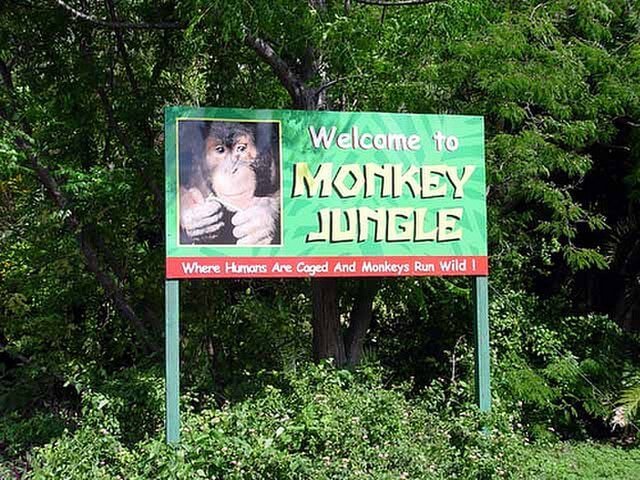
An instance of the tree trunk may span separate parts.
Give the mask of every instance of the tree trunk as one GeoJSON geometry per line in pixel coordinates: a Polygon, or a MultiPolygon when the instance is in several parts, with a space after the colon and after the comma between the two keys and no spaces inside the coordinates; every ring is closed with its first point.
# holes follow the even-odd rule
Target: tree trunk
{"type": "MultiPolygon", "coordinates": [[[[347,363],[344,339],[338,308],[337,283],[337,278],[311,278],[313,313],[312,317],[313,345],[313,355],[316,362],[325,359],[333,358],[334,365],[341,367],[347,363]]],[[[316,110],[323,107],[323,97],[319,96],[315,90],[310,88],[304,88],[293,98],[295,107],[304,110],[316,110]]]]}
{"type": "Polygon", "coordinates": [[[360,279],[359,286],[350,315],[349,327],[345,336],[345,346],[348,364],[353,366],[358,364],[362,354],[365,337],[371,323],[373,308],[373,301],[380,285],[377,279],[360,279]]]}
{"type": "MultiPolygon", "coordinates": [[[[372,303],[377,289],[363,287],[356,296],[351,319],[354,323],[347,333],[349,340],[346,347],[338,310],[337,278],[311,278],[313,313],[312,318],[313,340],[313,356],[315,361],[333,357],[335,366],[345,366],[348,360],[353,365],[357,363],[361,354],[365,335],[371,321],[372,303]]],[[[282,59],[268,42],[245,31],[245,43],[257,53],[259,57],[269,65],[291,97],[294,107],[301,110],[317,110],[325,107],[325,89],[333,83],[326,82],[313,48],[307,48],[306,57],[299,62],[305,65],[305,71],[300,75],[293,70],[289,64],[282,59]],[[309,87],[306,82],[317,74],[321,77],[325,84],[318,88],[309,87]]],[[[322,11],[326,9],[326,0],[309,0],[310,7],[322,11]]]]}
{"type": "Polygon", "coordinates": [[[313,312],[312,320],[313,334],[313,352],[315,361],[328,358],[333,358],[335,365],[340,366],[346,364],[346,358],[342,332],[338,314],[337,301],[337,278],[315,278],[311,280],[313,312]]]}

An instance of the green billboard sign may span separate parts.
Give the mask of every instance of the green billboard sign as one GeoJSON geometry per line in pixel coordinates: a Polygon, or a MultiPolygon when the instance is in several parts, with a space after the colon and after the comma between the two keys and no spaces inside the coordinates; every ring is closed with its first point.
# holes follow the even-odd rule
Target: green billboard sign
{"type": "Polygon", "coordinates": [[[487,275],[487,257],[483,118],[474,116],[233,109],[172,107],[165,110],[166,174],[166,273],[168,278],[187,278],[432,275],[487,275]]]}

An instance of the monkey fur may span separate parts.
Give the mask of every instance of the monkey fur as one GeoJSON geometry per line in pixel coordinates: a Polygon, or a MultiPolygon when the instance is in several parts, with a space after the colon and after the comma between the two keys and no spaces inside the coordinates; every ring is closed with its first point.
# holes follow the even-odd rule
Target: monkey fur
{"type": "Polygon", "coordinates": [[[190,238],[186,236],[187,243],[223,244],[248,243],[242,237],[257,239],[257,243],[279,243],[280,238],[279,219],[279,206],[280,196],[277,167],[271,145],[271,135],[259,145],[256,141],[256,125],[246,123],[211,121],[203,124],[201,130],[204,142],[204,152],[194,157],[195,163],[194,167],[195,181],[192,188],[186,191],[181,187],[181,203],[186,209],[186,215],[193,213],[198,214],[198,209],[204,208],[203,203],[213,200],[222,205],[222,215],[217,214],[211,217],[216,225],[205,228],[211,232],[190,238]]]}

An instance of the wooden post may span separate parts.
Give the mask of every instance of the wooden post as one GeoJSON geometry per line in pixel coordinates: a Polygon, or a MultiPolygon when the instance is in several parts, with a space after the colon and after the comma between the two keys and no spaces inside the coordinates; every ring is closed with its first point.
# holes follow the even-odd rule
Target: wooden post
{"type": "Polygon", "coordinates": [[[489,331],[488,312],[488,279],[485,275],[480,277],[474,277],[473,289],[474,303],[474,327],[475,355],[475,386],[476,398],[480,411],[487,412],[491,410],[490,367],[489,331]]]}
{"type": "Polygon", "coordinates": [[[179,280],[165,280],[165,352],[166,370],[165,374],[166,390],[166,440],[168,444],[176,445],[180,439],[179,388],[179,280]]]}

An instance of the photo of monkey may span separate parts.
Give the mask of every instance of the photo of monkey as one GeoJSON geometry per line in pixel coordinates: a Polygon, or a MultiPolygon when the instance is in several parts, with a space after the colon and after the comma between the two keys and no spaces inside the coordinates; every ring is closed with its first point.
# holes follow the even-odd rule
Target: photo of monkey
{"type": "Polygon", "coordinates": [[[179,195],[179,244],[184,245],[220,245],[261,246],[281,244],[280,136],[280,126],[278,122],[263,121],[255,122],[211,120],[179,119],[178,124],[178,173],[179,195]]]}

